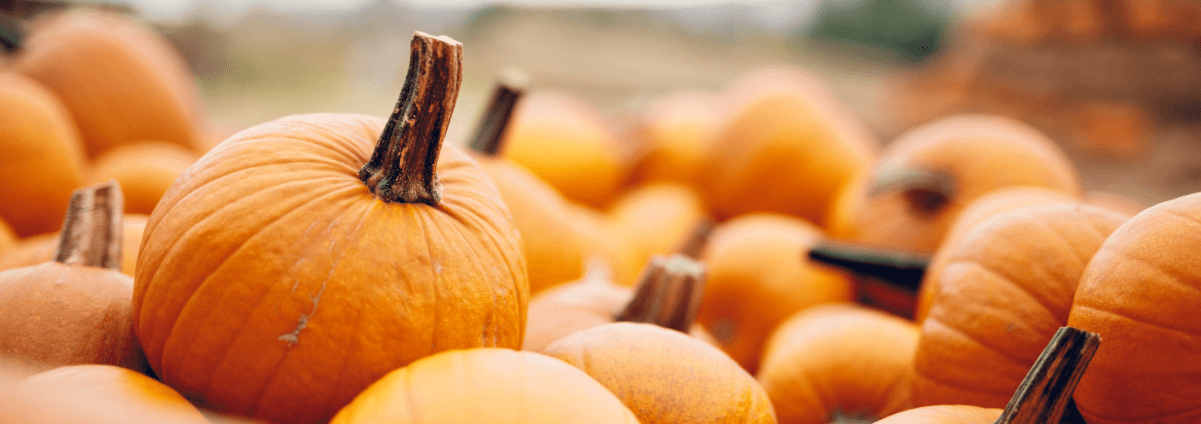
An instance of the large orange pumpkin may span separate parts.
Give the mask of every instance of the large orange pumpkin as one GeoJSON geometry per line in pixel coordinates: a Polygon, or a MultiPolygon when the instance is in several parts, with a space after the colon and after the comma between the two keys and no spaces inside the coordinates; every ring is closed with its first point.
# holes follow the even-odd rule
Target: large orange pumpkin
{"type": "Polygon", "coordinates": [[[145,359],[133,330],[131,303],[133,279],[119,271],[121,256],[121,196],[119,187],[112,182],[77,190],[71,198],[70,211],[64,224],[54,261],[0,272],[0,356],[8,356],[40,369],[76,364],[112,364],[140,371],[146,371],[145,359]]]}
{"type": "MultiPolygon", "coordinates": [[[[0,271],[15,268],[37,265],[54,260],[55,254],[59,244],[60,233],[43,234],[19,240],[10,250],[0,255],[0,271]]],[[[124,214],[122,221],[121,242],[122,246],[121,261],[119,270],[126,275],[133,276],[144,231],[148,219],[148,215],[136,214],[124,214]]]]}
{"type": "Polygon", "coordinates": [[[941,119],[908,131],[892,142],[876,164],[871,178],[859,182],[857,186],[850,186],[832,214],[835,219],[830,228],[836,238],[855,241],[874,246],[933,253],[961,210],[977,198],[996,189],[1013,186],[1040,186],[1080,195],[1077,174],[1065,154],[1047,137],[1033,128],[1012,119],[989,115],[959,115],[941,119]]]}
{"type": "Polygon", "coordinates": [[[842,186],[859,174],[867,171],[876,153],[877,143],[863,125],[857,121],[814,79],[795,71],[771,70],[745,77],[733,83],[728,91],[744,97],[732,99],[733,115],[717,133],[701,167],[700,185],[712,212],[720,220],[751,212],[774,212],[793,215],[818,225],[826,225],[827,211],[842,186]]]}
{"type": "Polygon", "coordinates": [[[121,146],[110,150],[96,158],[89,173],[89,181],[97,182],[115,179],[120,183],[126,196],[126,213],[150,214],[165,192],[180,175],[198,159],[198,155],[191,150],[172,143],[154,142],[140,142],[121,146]]]}
{"type": "Polygon", "coordinates": [[[718,96],[707,92],[682,91],[665,96],[649,107],[636,126],[632,139],[643,148],[633,170],[632,180],[637,183],[656,182],[672,182],[687,185],[696,185],[700,177],[701,167],[713,139],[722,122],[721,114],[723,109],[718,96]]]}
{"type": "Polygon", "coordinates": [[[919,334],[917,325],[896,316],[850,304],[818,305],[795,315],[780,325],[772,334],[764,349],[763,360],[757,376],[773,404],[780,424],[825,424],[839,415],[869,419],[887,416],[899,411],[908,403],[910,369],[919,334]]]}
{"type": "Polygon", "coordinates": [[[368,385],[398,367],[440,351],[476,347],[520,347],[526,315],[528,285],[519,236],[498,193],[482,169],[461,150],[442,143],[461,81],[461,44],[451,39],[418,33],[413,37],[409,73],[399,103],[388,120],[362,115],[317,114],[286,117],[245,130],[207,153],[170,188],[150,218],[137,267],[134,298],[136,330],[158,377],[184,395],[215,410],[272,421],[301,423],[326,421],[368,385]]]}
{"type": "Polygon", "coordinates": [[[852,301],[853,297],[852,281],[844,274],[803,261],[802,256],[820,237],[820,230],[811,224],[793,217],[771,214],[753,214],[727,221],[715,229],[703,256],[709,272],[698,320],[715,338],[724,351],[750,372],[756,372],[764,344],[773,329],[790,316],[817,304],[852,301]]]}
{"type": "Polygon", "coordinates": [[[702,341],[679,332],[654,325],[637,323],[612,323],[577,332],[554,342],[544,350],[545,354],[563,360],[587,373],[616,395],[644,423],[775,423],[775,415],[769,399],[754,378],[718,349],[702,341]]]}
{"type": "Polygon", "coordinates": [[[173,389],[145,375],[124,368],[107,365],[76,365],[57,368],[28,377],[15,387],[23,394],[26,408],[31,415],[14,422],[75,424],[96,423],[151,423],[174,424],[205,424],[210,423],[199,410],[173,389]]]}
{"type": "Polygon", "coordinates": [[[479,348],[444,352],[424,358],[388,374],[361,393],[333,419],[332,424],[380,423],[393,424],[420,424],[497,423],[564,424],[587,423],[607,424],[638,423],[637,418],[608,390],[586,374],[560,360],[537,353],[493,348],[479,348]]]}
{"type": "Polygon", "coordinates": [[[25,41],[13,69],[42,83],[60,98],[72,115],[82,137],[88,155],[93,158],[114,147],[145,140],[158,140],[177,144],[193,150],[199,145],[203,107],[193,77],[184,61],[165,39],[148,28],[117,14],[88,10],[72,9],[65,12],[41,17],[25,41]]]}
{"type": "Polygon", "coordinates": [[[1153,206],[1136,215],[1115,231],[1093,257],[1079,283],[1068,320],[1069,325],[1100,334],[1104,342],[1076,391],[1076,400],[1081,413],[1090,424],[1141,422],[1201,422],[1201,323],[1196,312],[1201,302],[1201,264],[1193,253],[1201,243],[1201,194],[1192,194],[1153,206]]]}
{"type": "Polygon", "coordinates": [[[672,183],[655,183],[634,188],[623,195],[608,212],[607,219],[610,235],[616,243],[614,270],[614,280],[618,285],[633,286],[646,263],[655,255],[665,255],[675,251],[689,238],[690,234],[698,224],[709,220],[702,201],[693,190],[686,186],[672,183]]]}
{"type": "Polygon", "coordinates": [[[55,231],[62,223],[71,191],[83,184],[84,153],[78,133],[68,111],[53,94],[39,83],[21,75],[8,72],[0,72],[0,151],[5,152],[0,159],[0,199],[0,216],[21,238],[55,231]]]}
{"type": "Polygon", "coordinates": [[[940,274],[930,313],[922,324],[922,334],[914,360],[913,401],[915,405],[964,404],[996,408],[1004,406],[1030,367],[1059,327],[1066,325],[1074,294],[1086,265],[1112,232],[1128,219],[1126,215],[1079,202],[1015,209],[982,222],[955,246],[950,246],[944,268],[940,274]]]}

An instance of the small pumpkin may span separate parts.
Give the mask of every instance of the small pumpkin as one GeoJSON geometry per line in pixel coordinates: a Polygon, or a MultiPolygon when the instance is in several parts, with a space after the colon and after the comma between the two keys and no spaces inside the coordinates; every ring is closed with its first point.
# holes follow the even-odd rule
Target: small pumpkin
{"type": "Polygon", "coordinates": [[[797,218],[773,214],[751,214],[725,222],[716,228],[702,256],[709,272],[698,320],[717,340],[721,348],[749,372],[756,373],[764,344],[773,329],[796,313],[819,304],[853,301],[853,288],[850,278],[837,271],[814,265],[801,259],[801,255],[819,240],[821,233],[817,227],[797,218]]]}
{"type": "Polygon", "coordinates": [[[383,423],[391,424],[424,423],[516,422],[541,424],[564,423],[638,423],[632,412],[604,387],[584,373],[560,360],[537,353],[495,348],[479,348],[443,352],[421,359],[388,374],[365,390],[335,416],[330,424],[383,423]]]}
{"type": "Polygon", "coordinates": [[[121,196],[119,187],[115,182],[78,189],[73,195],[54,260],[39,265],[0,271],[0,356],[10,356],[38,369],[77,364],[112,364],[141,372],[147,370],[144,357],[133,330],[131,300],[133,287],[132,278],[119,272],[121,253],[121,196]]]}
{"type": "Polygon", "coordinates": [[[618,285],[633,286],[646,263],[655,255],[665,255],[675,251],[687,240],[698,223],[709,220],[702,200],[693,190],[686,186],[670,183],[657,183],[637,187],[625,193],[608,211],[607,220],[610,235],[616,244],[614,270],[614,280],[618,285]]]}
{"type": "Polygon", "coordinates": [[[96,423],[100,422],[184,424],[205,424],[210,423],[200,411],[174,390],[148,376],[124,368],[108,365],[74,365],[57,368],[30,376],[17,385],[16,389],[25,396],[26,410],[30,415],[14,422],[39,423],[96,423]]]}
{"type": "Polygon", "coordinates": [[[97,182],[115,179],[120,183],[126,196],[126,213],[150,214],[164,193],[178,177],[198,159],[198,155],[191,150],[172,143],[154,142],[140,142],[121,146],[110,150],[96,158],[89,173],[89,181],[97,182]]]}
{"type": "Polygon", "coordinates": [[[917,325],[896,316],[852,304],[832,304],[812,307],[789,318],[774,331],[765,346],[762,363],[757,378],[771,400],[781,424],[824,424],[839,416],[872,419],[892,415],[908,404],[909,377],[919,332],[917,325]]]}
{"type": "Polygon", "coordinates": [[[642,424],[699,422],[722,423],[776,423],[770,400],[754,378],[718,349],[702,341],[679,332],[650,324],[622,322],[602,325],[574,333],[556,341],[546,348],[543,353],[562,360],[580,369],[605,386],[632,411],[642,424]]]}
{"type": "Polygon", "coordinates": [[[1004,406],[1042,350],[1059,327],[1066,325],[1078,283],[1086,266],[1111,233],[1128,219],[1127,215],[1080,203],[1064,203],[1054,205],[1026,207],[999,214],[979,224],[956,245],[948,247],[945,265],[939,277],[929,316],[922,323],[922,335],[914,358],[913,405],[965,404],[996,408],[1004,406]]]}
{"type": "Polygon", "coordinates": [[[13,69],[42,83],[58,96],[66,106],[78,127],[88,156],[93,158],[114,147],[146,140],[160,140],[192,149],[198,147],[203,115],[201,97],[188,67],[169,42],[149,28],[117,14],[92,10],[70,9],[65,12],[41,15],[20,50],[13,69]]]}
{"type": "Polygon", "coordinates": [[[190,399],[218,412],[296,423],[326,422],[358,393],[392,370],[439,351],[478,347],[521,347],[528,297],[527,271],[518,233],[499,194],[483,170],[457,147],[442,144],[461,82],[462,46],[457,41],[418,32],[413,36],[409,70],[400,100],[388,120],[363,115],[315,114],[286,117],[242,131],[207,153],[169,189],[149,218],[135,276],[134,317],[138,335],[156,375],[190,399]]]}
{"type": "Polygon", "coordinates": [[[1080,190],[1077,173],[1065,154],[1045,135],[1030,126],[1011,119],[992,115],[958,115],[940,119],[905,132],[891,143],[873,168],[872,176],[847,190],[852,190],[833,213],[835,220],[830,229],[835,238],[863,243],[871,246],[930,253],[934,252],[957,216],[975,199],[996,189],[1013,186],[1039,186],[1058,190],[1079,196],[1080,190]]]}
{"type": "Polygon", "coordinates": [[[79,135],[69,113],[56,96],[41,84],[27,77],[11,72],[0,72],[0,149],[5,153],[0,159],[0,199],[0,216],[20,238],[56,231],[62,223],[72,190],[83,185],[83,170],[85,159],[79,135]]]}
{"type": "Polygon", "coordinates": [[[1142,422],[1198,422],[1201,418],[1201,380],[1198,366],[1201,362],[1201,331],[1197,318],[1197,305],[1201,304],[1201,265],[1192,254],[1201,239],[1201,196],[1199,192],[1155,205],[1137,214],[1110,235],[1085,269],[1074,298],[1068,320],[1069,325],[1100,334],[1105,343],[1080,382],[1075,398],[1081,413],[1089,423],[1142,422]]]}
{"type": "MultiPolygon", "coordinates": [[[[16,268],[37,265],[54,260],[55,254],[60,242],[61,233],[43,234],[18,240],[10,250],[0,255],[0,271],[16,268]]],[[[124,214],[122,219],[121,242],[121,258],[119,270],[126,275],[133,277],[144,230],[148,219],[148,215],[136,214],[124,214]]]]}
{"type": "Polygon", "coordinates": [[[723,109],[718,96],[712,93],[692,91],[680,91],[661,98],[651,105],[638,122],[632,138],[636,144],[643,146],[643,152],[634,166],[631,179],[636,183],[661,182],[672,182],[686,185],[695,186],[700,178],[701,166],[713,139],[721,123],[721,113],[723,109]]]}

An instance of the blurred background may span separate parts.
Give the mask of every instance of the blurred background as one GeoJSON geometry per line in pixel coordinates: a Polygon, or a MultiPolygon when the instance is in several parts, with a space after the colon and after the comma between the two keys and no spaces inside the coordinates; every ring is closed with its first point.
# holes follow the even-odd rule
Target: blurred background
{"type": "Polygon", "coordinates": [[[1135,0],[1119,2],[1096,0],[1015,1],[990,0],[679,0],[675,1],[295,0],[154,0],[58,1],[2,0],[0,6],[20,16],[76,3],[125,11],[156,27],[180,50],[195,73],[214,126],[227,133],[288,114],[320,111],[386,114],[392,106],[406,71],[409,39],[414,30],[451,36],[465,45],[465,82],[451,128],[452,141],[471,131],[499,70],[518,67],[532,75],[533,88],[564,92],[585,101],[614,121],[661,95],[682,89],[719,90],[739,74],[759,67],[782,65],[804,68],[822,80],[885,142],[905,129],[948,113],[981,110],[1016,116],[1052,134],[1073,157],[1089,189],[1111,190],[1150,204],[1201,190],[1201,144],[1197,143],[1196,121],[1201,118],[1201,92],[1197,2],[1185,0],[1135,0]],[[1102,7],[1120,3],[1137,6],[1102,7]]]}

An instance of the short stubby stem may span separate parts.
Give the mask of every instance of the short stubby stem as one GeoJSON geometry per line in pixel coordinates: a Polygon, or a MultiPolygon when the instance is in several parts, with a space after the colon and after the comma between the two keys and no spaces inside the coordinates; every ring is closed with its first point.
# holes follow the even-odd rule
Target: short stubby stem
{"type": "Polygon", "coordinates": [[[526,77],[515,70],[501,76],[494,91],[492,99],[478,127],[470,146],[475,151],[491,156],[496,156],[502,147],[503,138],[517,104],[524,93],[526,77]]]}
{"type": "Polygon", "coordinates": [[[876,278],[911,293],[916,293],[920,286],[931,258],[927,254],[869,247],[828,241],[824,241],[811,248],[807,254],[808,259],[845,270],[858,275],[876,278]]]}
{"type": "Polygon", "coordinates": [[[114,179],[104,183],[76,189],[72,194],[60,236],[54,260],[64,264],[107,268],[120,270],[122,262],[123,221],[123,195],[119,185],[114,179]]]}
{"type": "Polygon", "coordinates": [[[679,254],[668,257],[654,257],[643,271],[633,298],[615,318],[618,321],[649,323],[687,333],[695,321],[703,296],[706,271],[704,265],[693,259],[679,254]]]}

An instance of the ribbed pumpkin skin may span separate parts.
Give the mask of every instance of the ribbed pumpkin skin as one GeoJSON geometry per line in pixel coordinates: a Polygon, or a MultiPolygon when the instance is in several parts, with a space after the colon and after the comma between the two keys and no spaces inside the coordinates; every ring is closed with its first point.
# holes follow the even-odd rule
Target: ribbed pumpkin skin
{"type": "Polygon", "coordinates": [[[190,72],[183,60],[167,41],[152,31],[119,15],[94,11],[70,10],[53,16],[41,18],[25,42],[13,69],[42,83],[58,96],[70,112],[79,130],[89,157],[94,157],[114,147],[144,140],[161,140],[193,149],[198,145],[202,107],[200,97],[190,72]]]}
{"type": "Polygon", "coordinates": [[[960,404],[999,408],[1005,406],[1058,328],[1066,325],[1077,285],[1086,266],[1108,236],[1128,219],[1126,215],[1079,202],[1016,209],[983,222],[952,249],[940,279],[929,317],[922,323],[922,333],[914,360],[913,403],[917,406],[960,404]]]}
{"type": "MultiPolygon", "coordinates": [[[[53,260],[59,241],[59,233],[51,233],[31,237],[17,241],[13,248],[0,254],[0,271],[16,268],[37,265],[53,260]]],[[[125,214],[123,218],[122,235],[122,251],[121,272],[129,276],[133,276],[148,216],[140,214],[125,214]]]]}
{"type": "Polygon", "coordinates": [[[1026,125],[1008,118],[989,115],[959,115],[941,119],[910,130],[890,143],[874,167],[874,180],[894,170],[928,170],[946,173],[955,181],[956,189],[947,205],[934,214],[916,212],[901,190],[891,190],[869,195],[869,189],[876,181],[870,180],[858,187],[855,201],[844,201],[845,210],[835,212],[839,222],[831,231],[838,237],[876,246],[927,252],[934,252],[958,214],[975,199],[996,189],[1013,186],[1037,186],[1059,190],[1078,196],[1080,192],[1077,174],[1066,155],[1046,136],[1026,125]]]}
{"type": "Polygon", "coordinates": [[[767,395],[755,380],[720,350],[688,335],[651,324],[631,323],[612,323],[578,332],[552,343],[543,353],[562,360],[582,370],[611,391],[645,424],[664,423],[776,423],[775,415],[767,395]]]}
{"type": "Polygon", "coordinates": [[[780,424],[826,424],[834,412],[852,416],[883,417],[899,411],[908,402],[910,371],[919,333],[916,324],[895,316],[851,304],[816,306],[797,314],[780,325],[773,333],[765,347],[763,363],[757,377],[772,401],[780,424]]]}
{"type": "Polygon", "coordinates": [[[1196,260],[1195,249],[1201,244],[1201,194],[1192,194],[1153,206],[1133,217],[1111,235],[1093,258],[1080,281],[1068,321],[1069,325],[1099,334],[1104,341],[1077,386],[1075,398],[1083,417],[1091,424],[1122,423],[1180,423],[1201,421],[1201,322],[1197,318],[1197,306],[1201,304],[1201,262],[1196,260]]]}
{"type": "Polygon", "coordinates": [[[118,147],[104,153],[95,160],[89,174],[89,183],[98,183],[113,179],[120,183],[124,196],[126,213],[150,214],[166,191],[181,174],[197,160],[199,156],[191,150],[173,144],[160,142],[139,142],[118,147]]]}
{"type": "Polygon", "coordinates": [[[957,405],[939,405],[913,409],[896,414],[875,422],[875,424],[993,424],[1000,416],[1003,410],[994,408],[982,408],[973,406],[957,405]]]}
{"type": "Polygon", "coordinates": [[[370,386],[334,418],[331,424],[457,424],[461,423],[600,424],[639,423],[636,417],[611,393],[588,375],[560,360],[536,353],[490,348],[480,348],[444,352],[424,358],[391,373],[370,386]]]}
{"type": "Polygon", "coordinates": [[[0,160],[0,199],[0,216],[20,238],[55,231],[62,225],[68,202],[74,189],[83,185],[83,168],[85,160],[79,136],[68,112],[54,94],[38,83],[26,77],[9,72],[0,72],[0,151],[4,152],[0,160]]]}
{"type": "Polygon", "coordinates": [[[750,214],[725,222],[714,230],[703,258],[709,269],[698,320],[715,338],[724,351],[751,373],[756,373],[764,345],[772,331],[782,322],[798,312],[823,303],[851,302],[853,298],[852,280],[843,273],[804,261],[804,255],[821,237],[820,230],[807,222],[793,217],[773,214],[750,214]]]}
{"type": "Polygon", "coordinates": [[[33,404],[39,407],[39,422],[52,423],[151,423],[174,424],[208,424],[208,420],[181,395],[169,387],[145,375],[123,368],[105,365],[77,365],[58,368],[31,376],[20,383],[17,388],[34,399],[33,404]]]}
{"type": "Polygon", "coordinates": [[[156,375],[186,396],[216,410],[272,421],[304,423],[327,421],[359,392],[386,373],[422,357],[445,350],[476,347],[521,347],[529,291],[519,236],[498,193],[484,172],[464,152],[445,144],[436,166],[443,193],[440,205],[387,203],[375,197],[357,177],[385,123],[381,118],[360,115],[314,114],[286,117],[243,131],[210,151],[176,181],[150,217],[138,263],[134,299],[136,328],[156,375]]]}
{"type": "Polygon", "coordinates": [[[530,294],[534,295],[548,288],[577,279],[581,276],[584,268],[584,259],[587,249],[584,239],[571,223],[563,197],[552,187],[524,168],[504,159],[476,155],[475,159],[491,178],[512,215],[514,223],[521,234],[525,255],[528,265],[530,294]]]}
{"type": "Polygon", "coordinates": [[[614,266],[614,280],[618,285],[633,286],[642,271],[653,255],[667,255],[675,252],[688,240],[697,224],[708,217],[702,201],[690,187],[672,183],[656,183],[638,187],[628,191],[614,203],[607,216],[607,220],[616,248],[613,252],[616,259],[614,266]]]}
{"type": "Polygon", "coordinates": [[[915,311],[915,321],[920,323],[926,318],[938,289],[939,279],[955,247],[973,230],[980,224],[995,216],[1014,210],[1034,206],[1059,204],[1079,201],[1077,197],[1061,191],[1039,187],[1022,186],[999,189],[982,196],[970,204],[961,212],[945,235],[926,269],[919,291],[915,311]]]}

